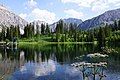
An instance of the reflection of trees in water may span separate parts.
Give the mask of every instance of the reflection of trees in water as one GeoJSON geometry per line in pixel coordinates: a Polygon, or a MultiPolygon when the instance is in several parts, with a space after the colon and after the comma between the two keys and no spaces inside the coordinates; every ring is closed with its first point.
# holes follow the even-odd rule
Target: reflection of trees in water
{"type": "Polygon", "coordinates": [[[34,57],[33,56],[37,55],[37,57],[40,55],[42,59],[40,60],[45,61],[47,58],[47,61],[50,57],[50,56],[54,54],[56,58],[57,61],[60,62],[69,62],[73,61],[76,56],[79,56],[85,53],[92,52],[94,51],[94,46],[91,44],[87,45],[83,45],[73,44],[75,45],[69,44],[70,45],[66,44],[53,44],[55,45],[50,45],[42,46],[42,47],[38,45],[34,46],[20,46],[20,49],[24,51],[25,53],[25,58],[28,62],[30,60],[35,61],[34,57]]]}
{"type": "Polygon", "coordinates": [[[10,77],[9,75],[14,72],[18,67],[19,69],[19,66],[17,65],[19,65],[17,61],[12,61],[8,59],[3,60],[0,64],[0,80],[5,80],[5,78],[10,77]]]}
{"type": "Polygon", "coordinates": [[[2,57],[2,61],[0,63],[0,71],[1,69],[0,73],[1,71],[0,75],[1,79],[3,76],[3,78],[8,75],[12,73],[17,69],[19,69],[22,65],[23,67],[24,63],[30,61],[39,63],[45,61],[50,60],[48,59],[52,58],[52,60],[57,60],[59,62],[64,62],[68,63],[74,60],[74,57],[78,55],[84,54],[84,52],[87,52],[92,50],[93,49],[90,49],[94,47],[89,48],[87,47],[92,45],[67,45],[63,44],[65,45],[49,45],[41,47],[38,46],[40,45],[36,46],[21,47],[18,49],[5,49],[7,48],[0,49],[0,50],[2,57]]]}
{"type": "MultiPolygon", "coordinates": [[[[14,67],[19,68],[26,62],[30,61],[32,62],[36,62],[38,63],[49,60],[51,58],[55,58],[53,59],[57,61],[58,62],[64,62],[69,63],[74,61],[76,56],[80,56],[85,54],[86,56],[89,53],[98,52],[96,51],[100,49],[99,48],[95,46],[91,45],[77,45],[79,44],[74,45],[70,44],[71,45],[64,44],[60,45],[54,44],[56,45],[52,45],[42,46],[42,47],[38,45],[39,46],[31,46],[31,45],[19,47],[19,50],[15,49],[9,50],[11,49],[6,50],[5,48],[2,50],[0,50],[2,57],[2,63],[0,63],[0,66],[3,66],[2,67],[2,68],[0,67],[0,69],[4,70],[6,71],[2,71],[4,75],[8,70],[9,73],[12,72],[13,69],[11,69],[12,66],[12,68],[14,67]],[[6,65],[8,66],[10,67],[6,67],[6,65]],[[6,68],[6,70],[4,69],[3,68],[6,68]],[[18,66],[16,67],[16,65],[18,66]]],[[[108,63],[113,63],[109,61],[116,60],[119,61],[120,59],[120,55],[118,54],[109,54],[109,58],[108,63]]],[[[86,75],[84,76],[88,76],[91,75],[90,76],[92,75],[93,77],[93,73],[92,72],[94,72],[94,70],[96,71],[96,66],[95,69],[94,68],[87,68],[84,66],[86,70],[84,71],[83,69],[82,73],[83,71],[86,75]],[[87,73],[88,72],[87,71],[92,71],[91,72],[90,72],[87,73]],[[89,73],[92,74],[87,74],[89,73]]],[[[98,68],[97,67],[98,71],[100,70],[101,74],[104,68],[100,68],[102,67],[98,68]]],[[[100,59],[92,59],[93,62],[93,60],[97,61],[100,59]]],[[[118,49],[116,50],[120,50],[118,46],[118,49]]],[[[80,60],[83,61],[83,58],[80,60]]],[[[85,60],[87,59],[85,58],[84,58],[85,60]]],[[[114,63],[116,61],[112,62],[114,63]]],[[[101,76],[103,75],[98,75],[101,76]]]]}
{"type": "MultiPolygon", "coordinates": [[[[82,73],[83,74],[83,80],[85,80],[88,79],[89,80],[89,79],[96,80],[96,76],[97,76],[97,78],[99,78],[99,80],[102,80],[103,78],[107,76],[104,74],[104,70],[106,67],[107,64],[106,62],[100,62],[100,63],[85,63],[85,62],[73,63],[73,64],[71,64],[73,67],[76,67],[77,69],[80,70],[82,73]]],[[[98,80],[98,79],[97,80],[98,80]]]]}
{"type": "Polygon", "coordinates": [[[9,49],[3,48],[3,50],[2,48],[0,52],[2,52],[1,55],[2,55],[2,59],[0,61],[0,80],[6,80],[10,78],[12,76],[10,76],[14,71],[15,73],[15,70],[20,68],[21,59],[20,58],[19,54],[20,54],[17,49],[9,49]]]}
{"type": "MultiPolygon", "coordinates": [[[[36,46],[30,45],[24,46],[20,46],[18,50],[15,49],[11,50],[7,50],[7,57],[11,59],[11,60],[14,59],[19,60],[20,52],[21,51],[25,52],[24,53],[24,56],[26,61],[30,61],[37,62],[35,61],[39,62],[39,58],[41,58],[41,61],[45,61],[49,59],[51,55],[53,55],[54,54],[56,58],[57,61],[60,62],[70,62],[74,61],[76,56],[87,55],[89,53],[97,52],[99,49],[99,48],[91,44],[82,45],[76,44],[72,45],[74,44],[55,44],[53,45],[47,45],[43,46],[35,45],[36,46]]],[[[5,51],[2,51],[2,56],[4,57],[5,54],[3,52],[5,51]]],[[[117,54],[113,55],[115,54],[112,55],[110,54],[113,58],[113,56],[115,57],[119,57],[115,55],[117,54]]]]}
{"type": "Polygon", "coordinates": [[[6,51],[6,50],[5,48],[3,55],[4,53],[4,58],[3,58],[1,62],[0,60],[0,80],[5,80],[9,78],[7,77],[11,77],[9,75],[15,71],[15,70],[19,68],[18,64],[19,66],[18,60],[14,59],[12,60],[6,56],[8,56],[8,55],[6,51]]]}

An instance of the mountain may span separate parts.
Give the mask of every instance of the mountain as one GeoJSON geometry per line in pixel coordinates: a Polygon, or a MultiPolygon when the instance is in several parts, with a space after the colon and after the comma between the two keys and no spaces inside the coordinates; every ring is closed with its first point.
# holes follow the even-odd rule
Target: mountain
{"type": "MultiPolygon", "coordinates": [[[[17,15],[15,14],[11,11],[10,11],[5,7],[1,5],[0,6],[0,25],[8,26],[9,27],[11,25],[19,25],[20,26],[20,30],[24,31],[23,30],[24,26],[27,25],[28,22],[23,19],[17,15]]],[[[1,27],[0,26],[0,28],[1,28],[1,27]]]]}
{"type": "Polygon", "coordinates": [[[73,23],[74,25],[74,23],[78,25],[82,23],[82,20],[80,19],[73,18],[69,18],[67,19],[63,19],[64,23],[69,23],[67,24],[73,23]]]}
{"type": "Polygon", "coordinates": [[[67,18],[69,19],[61,19],[58,21],[50,25],[49,25],[51,30],[54,31],[56,27],[57,23],[59,23],[60,20],[63,20],[64,24],[66,24],[67,27],[70,23],[79,25],[80,23],[81,25],[82,21],[81,19],[71,18],[67,18]]]}
{"type": "Polygon", "coordinates": [[[113,21],[120,19],[120,9],[114,9],[116,10],[111,10],[104,13],[98,16],[91,19],[87,20],[83,22],[78,26],[79,28],[84,30],[87,29],[99,26],[99,25],[107,23],[109,24],[113,23],[113,21]]]}

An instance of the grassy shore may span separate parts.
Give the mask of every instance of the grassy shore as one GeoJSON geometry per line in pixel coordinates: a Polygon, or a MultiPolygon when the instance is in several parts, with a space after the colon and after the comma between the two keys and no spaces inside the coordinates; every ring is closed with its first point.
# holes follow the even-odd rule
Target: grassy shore
{"type": "Polygon", "coordinates": [[[97,44],[97,42],[20,42],[17,44],[22,45],[26,45],[30,44],[35,45],[41,45],[54,44],[97,44]]]}
{"type": "MultiPolygon", "coordinates": [[[[21,45],[28,45],[29,44],[36,45],[40,44],[39,45],[52,44],[97,44],[97,41],[91,42],[52,42],[42,41],[34,42],[36,41],[31,42],[27,41],[29,42],[24,41],[26,42],[22,41],[19,41],[18,44],[21,45]]],[[[0,42],[1,45],[7,43],[5,42],[0,42]]],[[[8,42],[11,43],[13,42],[8,42]]]]}

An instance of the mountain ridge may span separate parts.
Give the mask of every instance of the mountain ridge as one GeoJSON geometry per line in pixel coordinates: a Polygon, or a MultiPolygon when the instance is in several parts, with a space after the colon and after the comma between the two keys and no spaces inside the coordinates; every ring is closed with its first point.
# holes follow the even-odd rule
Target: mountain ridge
{"type": "Polygon", "coordinates": [[[108,23],[108,24],[112,23],[116,20],[120,19],[120,8],[112,10],[111,10],[104,12],[104,13],[92,18],[85,21],[81,23],[78,27],[79,28],[85,30],[86,29],[93,28],[102,24],[108,23]]]}
{"type": "Polygon", "coordinates": [[[1,24],[0,28],[3,26],[1,25],[9,27],[12,25],[15,26],[19,25],[21,32],[23,31],[25,25],[29,24],[28,23],[26,20],[22,19],[22,18],[11,11],[10,11],[5,7],[1,5],[0,6],[0,24],[1,24]]]}
{"type": "MultiPolygon", "coordinates": [[[[109,10],[97,16],[87,20],[83,21],[81,19],[73,18],[60,19],[59,21],[52,23],[54,24],[50,24],[49,23],[50,28],[52,31],[55,30],[57,23],[61,20],[63,20],[64,23],[68,25],[71,23],[75,24],[73,23],[77,24],[79,29],[81,29],[85,30],[91,28],[93,28],[102,24],[109,23],[107,24],[113,23],[113,21],[120,19],[120,8],[117,9],[111,10],[109,10]]],[[[16,25],[14,26],[19,25],[21,29],[22,30],[23,30],[25,25],[29,24],[28,23],[26,20],[22,19],[22,18],[11,11],[10,11],[5,7],[1,5],[0,6],[0,24],[5,26],[16,25]]],[[[29,22],[32,23],[39,24],[39,27],[42,23],[45,24],[49,24],[47,23],[45,21],[41,21],[37,20],[38,21],[29,22]]]]}
{"type": "Polygon", "coordinates": [[[63,24],[69,25],[70,23],[79,25],[80,24],[83,22],[81,19],[73,18],[66,18],[64,19],[60,19],[60,20],[56,22],[53,22],[55,23],[48,25],[50,26],[50,30],[51,28],[53,32],[54,31],[56,27],[57,23],[59,23],[59,21],[61,20],[65,23],[63,24]]]}

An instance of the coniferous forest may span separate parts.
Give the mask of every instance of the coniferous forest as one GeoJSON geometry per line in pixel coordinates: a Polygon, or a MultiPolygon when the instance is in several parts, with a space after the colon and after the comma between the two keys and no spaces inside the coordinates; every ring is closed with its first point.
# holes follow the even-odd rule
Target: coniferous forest
{"type": "Polygon", "coordinates": [[[70,23],[69,26],[65,26],[67,25],[61,20],[57,23],[55,30],[53,32],[50,28],[48,24],[47,25],[41,24],[41,27],[38,25],[36,25],[36,29],[35,29],[33,24],[28,24],[25,26],[24,27],[24,33],[22,34],[20,34],[20,30],[19,26],[14,26],[12,25],[8,27],[1,25],[2,26],[2,30],[0,34],[0,41],[13,41],[13,39],[17,39],[18,41],[33,42],[40,42],[42,39],[42,41],[53,42],[92,42],[96,41],[100,43],[100,44],[104,44],[106,42],[111,42],[109,41],[115,42],[119,42],[120,40],[120,20],[118,21],[114,21],[114,23],[112,24],[108,24],[102,25],[98,27],[85,30],[79,29],[77,26],[77,24],[74,24],[70,23]],[[39,31],[39,27],[42,28],[39,31]]]}

